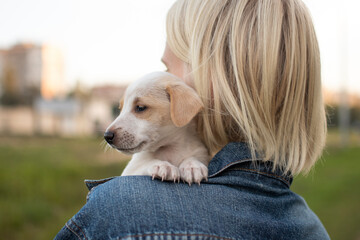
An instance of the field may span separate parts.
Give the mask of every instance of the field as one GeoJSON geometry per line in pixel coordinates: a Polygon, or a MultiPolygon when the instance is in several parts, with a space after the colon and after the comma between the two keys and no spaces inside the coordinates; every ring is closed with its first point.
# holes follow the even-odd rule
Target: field
{"type": "MultiPolygon", "coordinates": [[[[84,179],[99,179],[119,175],[126,163],[126,158],[113,151],[105,152],[101,138],[83,139],[66,139],[39,137],[34,138],[14,137],[0,137],[0,239],[52,239],[68,219],[76,213],[85,202],[87,190],[83,182],[84,179]]],[[[332,133],[329,138],[329,144],[323,158],[317,165],[314,171],[306,177],[297,177],[292,186],[292,190],[301,195],[307,200],[308,204],[319,217],[327,229],[332,239],[360,239],[360,146],[358,139],[352,140],[353,144],[347,147],[337,146],[337,133],[332,133]]]]}

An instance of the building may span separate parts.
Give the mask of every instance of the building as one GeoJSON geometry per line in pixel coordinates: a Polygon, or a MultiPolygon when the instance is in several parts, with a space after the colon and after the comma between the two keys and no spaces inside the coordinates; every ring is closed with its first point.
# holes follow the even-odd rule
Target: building
{"type": "Polygon", "coordinates": [[[23,97],[26,99],[38,97],[40,95],[46,99],[51,99],[63,95],[65,90],[64,71],[64,59],[60,50],[55,47],[46,45],[37,45],[29,43],[22,43],[14,46],[9,49],[0,51],[0,84],[4,94],[4,92],[23,97]]]}
{"type": "Polygon", "coordinates": [[[127,87],[127,86],[108,85],[105,85],[101,86],[97,86],[91,89],[91,96],[93,100],[104,102],[109,106],[112,112],[112,117],[115,118],[119,113],[119,105],[120,101],[124,94],[127,87]]]}
{"type": "Polygon", "coordinates": [[[41,51],[41,64],[42,62],[41,71],[41,94],[43,98],[47,99],[51,99],[57,96],[65,95],[65,93],[64,58],[62,53],[60,49],[49,45],[43,45],[41,51]]]}
{"type": "Polygon", "coordinates": [[[115,104],[118,105],[120,101],[124,94],[127,87],[126,85],[122,86],[114,85],[103,85],[101,86],[97,86],[92,88],[91,92],[91,96],[95,98],[102,99],[106,101],[111,104],[115,104]]]}
{"type": "Polygon", "coordinates": [[[33,107],[29,106],[18,106],[12,107],[0,106],[0,135],[26,135],[30,136],[35,135],[60,136],[63,137],[86,136],[103,135],[109,124],[113,121],[112,108],[107,102],[101,99],[90,98],[86,101],[82,101],[74,98],[68,99],[59,99],[47,100],[39,98],[34,101],[33,107]]]}

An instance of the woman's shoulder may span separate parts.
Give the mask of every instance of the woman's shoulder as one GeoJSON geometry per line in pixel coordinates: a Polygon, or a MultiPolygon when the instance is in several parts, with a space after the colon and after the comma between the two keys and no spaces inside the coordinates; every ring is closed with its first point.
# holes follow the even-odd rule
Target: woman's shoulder
{"type": "Polygon", "coordinates": [[[218,223],[222,215],[220,206],[224,206],[226,197],[213,188],[221,188],[221,185],[214,185],[207,183],[189,185],[185,183],[163,182],[159,180],[152,180],[150,176],[122,176],[109,179],[96,181],[87,181],[86,183],[90,191],[87,198],[87,202],[84,206],[73,218],[68,221],[61,234],[75,234],[81,236],[90,236],[95,239],[113,238],[118,239],[142,239],[153,236],[169,239],[185,239],[189,238],[202,239],[232,239],[232,232],[222,228],[218,223]],[[104,233],[113,237],[104,237],[104,233]]]}
{"type": "Polygon", "coordinates": [[[180,239],[180,237],[194,237],[198,239],[241,239],[245,236],[254,239],[267,239],[275,236],[290,236],[300,239],[313,239],[302,235],[304,233],[311,233],[319,239],[325,239],[326,233],[320,222],[301,198],[290,192],[282,192],[282,196],[270,193],[274,189],[266,189],[266,185],[247,185],[246,178],[255,176],[261,181],[268,176],[256,176],[252,172],[233,170],[212,178],[207,182],[190,186],[184,183],[163,182],[159,180],[153,180],[148,176],[134,176],[118,177],[97,181],[86,181],[90,190],[87,203],[67,224],[64,231],[69,231],[80,236],[90,236],[95,239],[104,239],[104,233],[115,239],[141,239],[151,236],[161,236],[170,239],[180,239]]]}

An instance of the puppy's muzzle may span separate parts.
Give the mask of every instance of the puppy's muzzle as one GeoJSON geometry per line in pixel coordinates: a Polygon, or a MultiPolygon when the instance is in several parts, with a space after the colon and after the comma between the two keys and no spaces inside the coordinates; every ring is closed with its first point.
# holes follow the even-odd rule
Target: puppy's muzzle
{"type": "Polygon", "coordinates": [[[129,152],[135,151],[141,149],[146,143],[146,141],[136,142],[134,135],[133,135],[126,131],[120,128],[118,128],[113,131],[109,130],[104,133],[104,138],[107,142],[110,145],[120,151],[129,152]]]}

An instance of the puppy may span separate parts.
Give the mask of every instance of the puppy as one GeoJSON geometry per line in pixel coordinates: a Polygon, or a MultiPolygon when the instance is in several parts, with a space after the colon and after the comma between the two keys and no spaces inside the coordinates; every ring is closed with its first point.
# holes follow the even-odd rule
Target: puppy
{"type": "Polygon", "coordinates": [[[203,105],[199,97],[195,91],[174,75],[164,72],[155,72],[145,76],[131,84],[127,89],[123,98],[120,102],[120,114],[106,130],[104,137],[110,146],[126,154],[133,154],[132,158],[122,173],[123,176],[130,175],[148,175],[162,180],[177,181],[181,179],[190,185],[194,182],[199,184],[203,180],[207,180],[208,171],[207,167],[210,159],[208,152],[196,133],[196,126],[193,118],[202,110],[203,105]]]}

